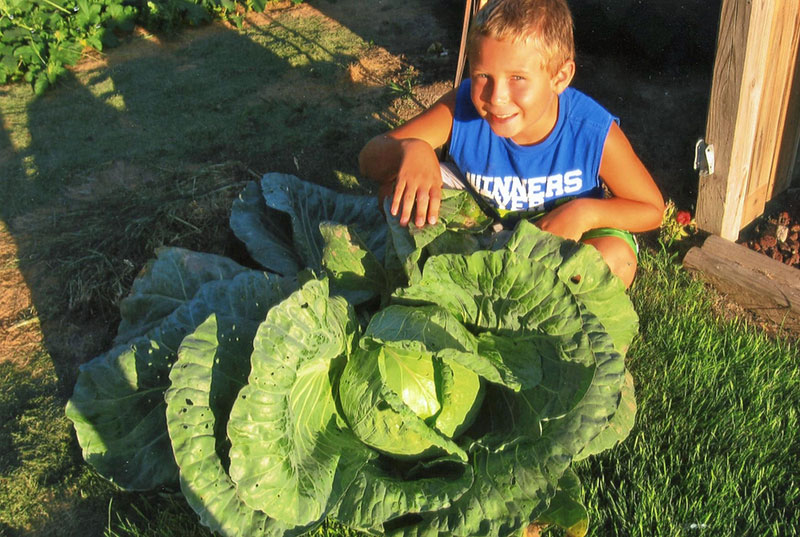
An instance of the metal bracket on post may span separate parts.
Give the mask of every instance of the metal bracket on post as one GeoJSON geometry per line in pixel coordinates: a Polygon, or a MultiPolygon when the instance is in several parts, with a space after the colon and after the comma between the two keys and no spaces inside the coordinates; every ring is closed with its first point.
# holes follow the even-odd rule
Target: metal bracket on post
{"type": "Polygon", "coordinates": [[[695,155],[694,170],[699,172],[702,175],[710,175],[714,173],[715,165],[715,161],[714,148],[713,144],[708,144],[702,138],[697,141],[695,149],[695,155]]]}

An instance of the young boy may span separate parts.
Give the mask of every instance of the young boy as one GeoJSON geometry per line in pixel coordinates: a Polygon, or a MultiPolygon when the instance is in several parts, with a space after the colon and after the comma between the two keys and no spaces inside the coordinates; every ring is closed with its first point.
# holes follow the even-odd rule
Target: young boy
{"type": "Polygon", "coordinates": [[[391,211],[406,226],[413,214],[416,227],[437,222],[442,187],[467,188],[486,200],[506,222],[522,217],[531,219],[543,230],[595,246],[615,274],[629,287],[634,277],[637,257],[635,242],[631,234],[659,227],[664,209],[663,197],[617,124],[617,119],[591,99],[569,86],[575,71],[572,19],[565,0],[490,0],[477,14],[468,35],[469,78],[426,110],[398,128],[370,140],[359,153],[361,172],[380,184],[380,197],[391,196],[391,211]],[[449,155],[457,169],[455,176],[439,163],[435,149],[449,143],[449,155]],[[604,186],[612,195],[604,197],[604,186]]]}

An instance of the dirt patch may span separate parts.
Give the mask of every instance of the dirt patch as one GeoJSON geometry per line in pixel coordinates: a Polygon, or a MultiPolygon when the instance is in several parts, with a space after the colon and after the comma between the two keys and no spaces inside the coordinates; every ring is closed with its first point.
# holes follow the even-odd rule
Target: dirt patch
{"type": "Polygon", "coordinates": [[[25,367],[43,343],[41,329],[30,291],[19,268],[17,251],[15,243],[4,223],[0,220],[0,342],[0,363],[10,362],[19,367],[25,367]]]}
{"type": "Polygon", "coordinates": [[[369,48],[365,54],[358,61],[353,63],[348,67],[347,71],[350,81],[358,87],[383,87],[390,78],[404,67],[403,61],[399,58],[391,54],[385,49],[381,47],[374,46],[369,48]]]}

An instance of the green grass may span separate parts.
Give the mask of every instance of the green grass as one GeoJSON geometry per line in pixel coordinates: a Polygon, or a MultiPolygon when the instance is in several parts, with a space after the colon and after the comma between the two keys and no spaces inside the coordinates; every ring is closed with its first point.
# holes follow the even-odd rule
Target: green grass
{"type": "Polygon", "coordinates": [[[94,490],[102,489],[107,495],[111,488],[100,481],[83,465],[75,443],[71,425],[63,413],[63,390],[46,353],[39,353],[22,369],[8,363],[0,363],[0,384],[5,387],[0,397],[0,504],[0,536],[7,530],[11,536],[37,528],[43,534],[57,530],[77,533],[80,528],[97,528],[86,508],[97,504],[97,497],[86,484],[95,482],[94,490]]]}
{"type": "Polygon", "coordinates": [[[584,480],[587,501],[591,506],[593,535],[633,536],[658,535],[747,535],[792,536],[800,532],[800,454],[797,397],[800,392],[800,348],[770,338],[736,320],[726,321],[716,317],[710,292],[661,253],[646,252],[632,296],[641,321],[640,335],[627,357],[637,385],[638,421],[630,437],[617,448],[579,465],[579,473],[584,480]]]}
{"type": "MultiPolygon", "coordinates": [[[[371,127],[361,114],[352,113],[357,104],[347,96],[352,91],[344,77],[345,68],[369,45],[342,27],[333,28],[320,17],[296,18],[284,14],[269,25],[240,32],[232,30],[217,32],[191,42],[143,40],[135,45],[140,49],[137,58],[72,74],[41,98],[34,99],[28,86],[4,86],[0,91],[0,115],[7,126],[0,144],[4,157],[0,163],[0,175],[6,202],[0,209],[0,218],[9,219],[51,202],[64,187],[84,182],[112,159],[119,159],[165,170],[235,160],[246,162],[258,172],[298,170],[319,182],[333,184],[338,180],[336,172],[353,175],[356,167],[355,156],[364,139],[347,134],[371,127]]],[[[384,128],[377,120],[371,126],[373,133],[384,128]]]]}
{"type": "MultiPolygon", "coordinates": [[[[355,156],[366,138],[384,129],[392,94],[391,88],[358,88],[346,79],[346,68],[368,45],[344,28],[332,28],[320,18],[281,17],[261,29],[216,32],[187,43],[144,41],[136,58],[76,73],[38,100],[23,86],[0,87],[0,113],[5,127],[0,133],[0,218],[11,230],[18,252],[18,265],[33,295],[35,310],[29,314],[42,322],[44,344],[37,354],[19,362],[0,363],[0,536],[45,535],[125,537],[208,536],[182,498],[168,491],[124,494],[95,474],[83,460],[64,408],[80,364],[103,350],[115,328],[115,306],[143,262],[162,244],[176,245],[235,256],[226,221],[232,199],[244,181],[268,171],[292,172],[306,179],[350,189],[366,189],[356,178],[355,156]]],[[[761,334],[754,328],[718,317],[712,292],[688,276],[667,254],[646,248],[632,296],[641,320],[640,334],[627,358],[636,382],[639,411],[635,430],[621,446],[578,465],[591,515],[590,536],[797,535],[800,524],[800,456],[797,402],[800,398],[799,347],[761,334]]],[[[349,537],[353,532],[326,524],[314,536],[349,537]]]]}

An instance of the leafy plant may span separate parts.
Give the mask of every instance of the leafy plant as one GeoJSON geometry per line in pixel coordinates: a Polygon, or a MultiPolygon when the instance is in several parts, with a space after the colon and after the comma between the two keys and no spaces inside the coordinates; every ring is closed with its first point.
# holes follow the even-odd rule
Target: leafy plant
{"type": "Polygon", "coordinates": [[[399,76],[397,80],[392,80],[388,82],[388,86],[391,92],[398,95],[403,98],[406,97],[414,97],[413,89],[417,81],[419,74],[412,66],[403,71],[399,76]]]}
{"type": "Polygon", "coordinates": [[[678,209],[672,200],[669,200],[666,205],[665,211],[662,219],[662,223],[659,229],[659,235],[658,239],[663,248],[667,248],[671,246],[676,242],[684,239],[697,232],[697,225],[694,219],[688,211],[678,209]]]}
{"type": "Polygon", "coordinates": [[[223,535],[300,535],[329,518],[373,535],[509,535],[534,520],[565,527],[571,535],[584,535],[589,526],[579,481],[570,463],[608,449],[628,436],[636,414],[633,381],[625,369],[624,355],[637,331],[637,317],[620,281],[612,276],[595,249],[552,236],[523,221],[503,243],[492,242],[487,219],[466,192],[446,192],[437,226],[401,228],[393,218],[385,218],[371,197],[339,194],[288,175],[270,174],[245,189],[231,212],[231,227],[263,270],[247,268],[225,258],[173,248],[162,250],[137,279],[121,307],[122,318],[114,348],[84,365],[67,408],[86,458],[102,475],[129,490],[179,486],[204,525],[223,535]]]}
{"type": "MultiPolygon", "coordinates": [[[[232,21],[241,27],[242,19],[240,12],[251,10],[263,11],[270,0],[92,0],[1,0],[0,5],[0,83],[22,81],[30,83],[36,94],[41,94],[66,72],[66,67],[76,64],[85,49],[90,48],[100,51],[119,42],[118,35],[129,33],[136,24],[156,30],[173,30],[185,24],[196,25],[208,22],[213,18],[232,21]]],[[[292,0],[296,4],[303,0],[292,0]]]]}

